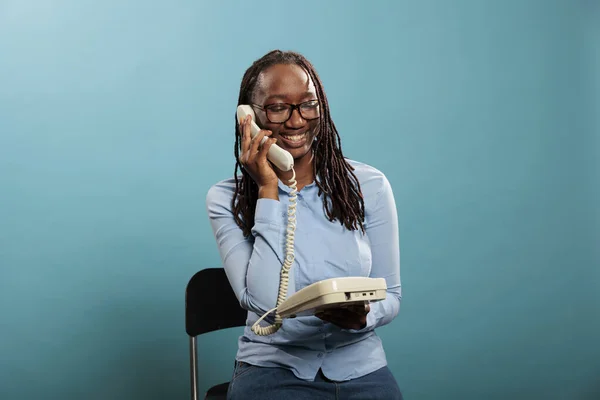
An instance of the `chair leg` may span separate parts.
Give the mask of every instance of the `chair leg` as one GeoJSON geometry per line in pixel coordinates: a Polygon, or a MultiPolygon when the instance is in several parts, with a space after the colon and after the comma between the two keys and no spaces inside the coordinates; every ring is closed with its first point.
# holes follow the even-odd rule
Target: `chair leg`
{"type": "Polygon", "coordinates": [[[190,373],[191,395],[191,400],[199,400],[198,383],[198,370],[197,347],[197,340],[195,336],[193,337],[190,336],[189,339],[190,365],[190,373]]]}

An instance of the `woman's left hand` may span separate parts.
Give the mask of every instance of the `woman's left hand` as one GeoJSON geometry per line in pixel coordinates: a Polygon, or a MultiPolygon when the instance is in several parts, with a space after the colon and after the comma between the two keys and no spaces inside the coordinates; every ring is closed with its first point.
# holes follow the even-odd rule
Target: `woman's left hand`
{"type": "Polygon", "coordinates": [[[367,315],[370,311],[370,307],[367,303],[366,305],[351,306],[334,308],[325,310],[314,315],[322,320],[333,324],[343,329],[348,329],[359,330],[366,327],[366,323],[367,315]]]}

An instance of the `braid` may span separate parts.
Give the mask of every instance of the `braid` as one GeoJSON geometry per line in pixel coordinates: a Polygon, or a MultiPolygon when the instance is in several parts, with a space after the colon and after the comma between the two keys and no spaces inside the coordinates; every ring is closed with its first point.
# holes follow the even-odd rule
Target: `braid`
{"type": "MultiPolygon", "coordinates": [[[[238,104],[249,104],[260,72],[269,67],[276,64],[296,64],[303,68],[309,75],[314,83],[321,108],[321,113],[318,139],[315,145],[315,160],[313,167],[315,177],[319,177],[316,183],[322,196],[325,213],[330,221],[337,220],[349,230],[361,229],[364,234],[364,201],[358,179],[354,173],[354,169],[347,161],[343,155],[341,148],[341,138],[331,118],[328,102],[320,79],[314,67],[308,60],[298,53],[274,50],[254,62],[244,75],[241,84],[238,104]]],[[[250,235],[254,220],[255,209],[258,198],[258,186],[239,163],[240,139],[240,128],[236,116],[235,121],[236,132],[234,150],[236,161],[234,172],[234,176],[236,187],[232,201],[232,207],[235,220],[246,236],[250,235]],[[238,170],[242,170],[242,177],[238,177],[238,170]]]]}

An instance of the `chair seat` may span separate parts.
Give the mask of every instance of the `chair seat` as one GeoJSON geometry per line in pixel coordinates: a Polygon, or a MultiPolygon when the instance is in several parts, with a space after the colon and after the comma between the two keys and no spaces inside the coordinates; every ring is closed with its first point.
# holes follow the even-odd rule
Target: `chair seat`
{"type": "Polygon", "coordinates": [[[226,400],[229,383],[230,382],[226,382],[214,386],[209,389],[206,394],[205,399],[206,400],[226,400]]]}

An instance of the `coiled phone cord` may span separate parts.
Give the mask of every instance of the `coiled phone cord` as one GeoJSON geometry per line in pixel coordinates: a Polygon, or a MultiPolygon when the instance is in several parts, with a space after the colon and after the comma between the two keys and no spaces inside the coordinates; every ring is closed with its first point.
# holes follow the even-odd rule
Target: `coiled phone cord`
{"type": "Polygon", "coordinates": [[[296,225],[296,209],[297,187],[296,177],[294,169],[292,167],[292,177],[289,181],[291,190],[289,197],[286,243],[285,248],[285,259],[281,269],[279,290],[276,307],[268,311],[252,325],[252,331],[259,336],[264,336],[272,334],[278,331],[282,325],[282,317],[276,312],[274,324],[262,327],[258,324],[267,316],[277,309],[281,303],[285,301],[287,297],[289,276],[289,272],[293,264],[295,258],[294,249],[294,241],[296,225]]]}

